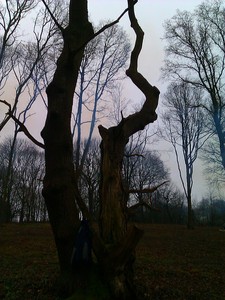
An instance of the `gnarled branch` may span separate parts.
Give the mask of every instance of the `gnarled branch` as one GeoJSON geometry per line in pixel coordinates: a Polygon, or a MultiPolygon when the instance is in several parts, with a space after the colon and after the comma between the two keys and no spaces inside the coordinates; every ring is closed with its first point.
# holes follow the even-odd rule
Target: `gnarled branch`
{"type": "Polygon", "coordinates": [[[158,103],[159,93],[160,93],[157,87],[153,86],[148,82],[144,76],[137,71],[139,54],[140,54],[142,48],[144,33],[141,28],[135,16],[134,7],[134,0],[128,0],[128,5],[129,9],[128,12],[131,24],[131,25],[136,35],[136,39],[134,47],[131,54],[130,65],[126,72],[127,75],[138,88],[142,91],[146,98],[145,102],[141,110],[136,113],[131,115],[124,120],[124,132],[127,137],[131,136],[133,134],[138,131],[143,129],[148,124],[153,122],[158,118],[155,111],[157,107],[158,103]]]}

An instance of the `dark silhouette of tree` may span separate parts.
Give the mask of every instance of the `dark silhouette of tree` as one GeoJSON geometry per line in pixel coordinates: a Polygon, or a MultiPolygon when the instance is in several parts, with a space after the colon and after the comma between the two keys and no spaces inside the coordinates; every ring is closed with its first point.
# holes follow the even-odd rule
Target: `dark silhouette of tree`
{"type": "Polygon", "coordinates": [[[63,39],[63,48],[58,60],[54,76],[46,91],[48,98],[48,110],[46,122],[42,132],[42,136],[44,140],[46,168],[43,193],[48,210],[58,252],[61,274],[66,288],[69,293],[75,288],[77,275],[72,272],[70,261],[75,233],[79,225],[79,208],[85,217],[89,218],[93,237],[93,246],[96,257],[102,272],[115,299],[124,299],[135,298],[132,271],[133,258],[134,250],[142,234],[138,228],[133,227],[128,231],[127,224],[127,211],[124,199],[126,197],[122,182],[122,163],[125,147],[130,136],[156,120],[157,116],[155,112],[158,104],[159,91],[148,82],[137,70],[138,57],[142,48],[143,34],[134,13],[134,4],[138,1],[128,0],[128,7],[115,22],[105,26],[96,33],[93,32],[92,24],[88,21],[87,1],[81,0],[71,0],[69,6],[69,19],[67,27],[63,27],[55,21],[61,31],[63,39]],[[71,117],[74,94],[80,67],[84,53],[84,48],[87,43],[108,27],[115,24],[127,11],[136,36],[136,41],[131,55],[130,66],[126,72],[133,82],[145,95],[146,99],[140,111],[122,119],[118,125],[109,129],[99,126],[99,131],[102,139],[101,148],[100,211],[100,237],[95,231],[91,224],[92,219],[78,189],[78,181],[74,172],[73,157],[73,147],[71,129],[71,117]]]}
{"type": "MultiPolygon", "coordinates": [[[[133,215],[136,211],[133,209],[138,209],[138,213],[144,217],[144,211],[146,211],[146,208],[154,210],[155,208],[152,200],[155,196],[156,191],[159,192],[160,188],[165,182],[169,181],[169,176],[168,172],[158,154],[145,148],[141,149],[144,145],[140,143],[129,152],[126,151],[126,155],[124,159],[123,167],[124,179],[126,182],[129,195],[128,201],[129,211],[133,215]]],[[[140,221],[142,216],[139,216],[140,221]]]]}
{"type": "Polygon", "coordinates": [[[182,194],[180,190],[172,184],[168,184],[170,185],[164,185],[160,190],[159,200],[161,213],[163,214],[163,218],[161,222],[165,223],[166,222],[171,223],[182,224],[185,222],[184,213],[184,203],[186,196],[182,194]]]}
{"type": "Polygon", "coordinates": [[[200,158],[203,160],[204,164],[204,171],[205,177],[208,183],[213,189],[217,190],[221,190],[221,188],[223,188],[225,181],[225,171],[223,166],[221,163],[221,156],[218,138],[217,137],[216,135],[213,135],[207,142],[200,153],[200,158]]]}

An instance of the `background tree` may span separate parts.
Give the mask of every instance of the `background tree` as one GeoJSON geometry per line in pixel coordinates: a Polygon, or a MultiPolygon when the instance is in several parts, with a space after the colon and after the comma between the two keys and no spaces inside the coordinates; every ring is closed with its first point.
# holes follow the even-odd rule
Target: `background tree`
{"type": "Polygon", "coordinates": [[[48,59],[48,53],[56,33],[56,27],[50,16],[43,10],[39,10],[38,1],[28,2],[30,1],[18,1],[14,3],[13,1],[5,0],[5,4],[1,4],[0,21],[0,25],[2,29],[2,38],[0,60],[0,83],[1,97],[0,102],[1,106],[8,109],[2,119],[0,126],[1,131],[11,118],[15,121],[15,127],[13,137],[11,144],[11,154],[8,160],[8,165],[6,171],[7,176],[5,176],[3,193],[1,199],[2,215],[5,221],[10,221],[10,210],[9,206],[10,200],[10,174],[13,167],[13,157],[16,145],[16,140],[19,132],[22,131],[35,143],[42,147],[44,146],[34,138],[32,136],[25,127],[25,123],[29,115],[30,109],[43,89],[44,85],[43,78],[45,78],[46,70],[44,61],[48,59]],[[34,41],[24,41],[19,33],[19,27],[24,19],[34,8],[38,11],[32,25],[33,27],[34,41]],[[6,92],[9,87],[11,92],[8,96],[6,92]]]}
{"type": "Polygon", "coordinates": [[[222,226],[224,224],[225,210],[225,201],[212,195],[208,195],[208,197],[204,197],[199,203],[198,202],[195,208],[196,218],[199,224],[204,225],[218,226],[222,226]]]}
{"type": "Polygon", "coordinates": [[[163,223],[167,223],[184,224],[186,220],[186,214],[185,210],[186,210],[184,202],[185,202],[185,195],[181,193],[181,191],[171,183],[169,185],[167,184],[162,186],[160,190],[160,193],[157,198],[158,198],[159,205],[155,206],[160,209],[160,214],[159,218],[161,218],[161,222],[163,223]]]}
{"type": "Polygon", "coordinates": [[[124,158],[123,163],[123,175],[128,186],[131,187],[132,185],[133,176],[135,172],[135,170],[141,160],[141,158],[144,158],[144,153],[146,149],[147,145],[147,144],[150,140],[149,138],[147,129],[146,129],[141,132],[138,132],[138,133],[131,136],[127,145],[126,145],[124,158]]]}
{"type": "Polygon", "coordinates": [[[31,10],[35,6],[35,2],[31,3],[26,1],[18,1],[14,3],[8,0],[6,0],[0,4],[0,22],[1,34],[0,38],[1,42],[0,53],[0,88],[1,90],[4,86],[12,69],[12,63],[11,58],[16,51],[16,45],[17,47],[16,39],[17,35],[18,27],[22,20],[31,10]]]}
{"type": "MultiPolygon", "coordinates": [[[[1,222],[8,222],[12,220],[13,216],[12,210],[11,195],[13,191],[12,187],[13,185],[13,164],[15,153],[15,151],[12,151],[12,144],[15,144],[15,140],[10,140],[8,139],[5,143],[1,145],[1,194],[0,198],[1,210],[1,219],[0,217],[1,222]]],[[[14,146],[15,149],[15,145],[14,146]]]]}
{"type": "MultiPolygon", "coordinates": [[[[123,75],[130,50],[130,44],[127,36],[123,29],[117,24],[115,24],[105,30],[93,40],[91,40],[85,48],[79,72],[78,83],[76,87],[77,104],[73,132],[76,138],[76,153],[75,158],[76,164],[76,169],[82,169],[91,141],[96,123],[99,116],[99,111],[103,115],[106,113],[104,107],[106,100],[109,104],[109,99],[115,88],[117,82],[123,75]],[[85,126],[85,130],[87,137],[85,147],[81,152],[82,129],[82,125],[85,126]],[[84,115],[86,115],[86,119],[84,119],[84,115]],[[99,101],[104,99],[104,101],[99,101]]],[[[96,28],[97,32],[103,25],[103,22],[96,28]]]]}
{"type": "Polygon", "coordinates": [[[225,180],[225,174],[223,165],[221,163],[221,155],[220,151],[219,142],[217,136],[214,134],[207,142],[203,148],[200,153],[200,157],[204,162],[204,171],[205,169],[204,175],[208,183],[215,191],[219,191],[224,186],[225,180]]]}
{"type": "MultiPolygon", "coordinates": [[[[100,170],[100,141],[97,139],[92,139],[89,147],[89,151],[86,155],[79,180],[79,189],[86,204],[88,208],[89,212],[94,218],[96,221],[99,211],[99,192],[100,170]]],[[[86,146],[86,140],[84,140],[81,145],[81,152],[86,146]]]]}
{"type": "Polygon", "coordinates": [[[43,198],[41,194],[42,186],[42,182],[44,167],[43,153],[39,152],[31,143],[25,140],[18,139],[14,142],[14,137],[8,138],[0,145],[0,170],[0,178],[1,202],[8,206],[6,211],[1,208],[1,219],[5,221],[17,221],[21,222],[28,221],[47,221],[47,213],[43,198]],[[12,149],[12,143],[13,147],[13,152],[12,149]]]}
{"type": "Polygon", "coordinates": [[[13,117],[16,122],[18,118],[23,124],[26,117],[22,112],[28,111],[37,97],[38,93],[41,89],[41,86],[38,90],[38,82],[40,85],[40,78],[43,78],[46,69],[43,69],[43,61],[46,57],[51,44],[53,42],[56,31],[55,25],[51,19],[46,13],[46,11],[38,11],[38,2],[34,1],[32,3],[28,1],[18,1],[14,3],[8,0],[5,0],[5,4],[2,4],[2,8],[0,16],[0,25],[3,30],[3,34],[1,48],[1,64],[0,62],[1,84],[0,88],[1,88],[3,94],[6,90],[11,81],[15,87],[15,93],[11,87],[12,93],[6,98],[0,100],[2,106],[7,105],[9,109],[2,121],[0,126],[0,130],[4,127],[9,120],[13,117]],[[33,30],[35,42],[24,41],[19,34],[19,26],[22,22],[23,18],[34,8],[37,9],[37,14],[33,24],[33,30]],[[25,105],[20,102],[20,111],[18,111],[18,107],[19,99],[27,93],[31,95],[28,101],[24,101],[25,105]],[[32,94],[31,83],[35,83],[33,92],[32,94]]]}
{"type": "MultiPolygon", "coordinates": [[[[159,156],[154,152],[147,149],[142,150],[142,145],[138,146],[131,150],[134,150],[138,152],[131,151],[130,154],[126,152],[126,155],[124,159],[123,169],[124,175],[125,173],[124,179],[128,186],[127,188],[129,193],[128,206],[130,206],[130,211],[135,212],[135,208],[139,214],[139,220],[144,219],[144,212],[155,208],[155,204],[152,200],[155,196],[156,191],[159,192],[157,187],[161,187],[165,182],[169,180],[168,172],[159,156]],[[137,151],[140,149],[141,151],[137,151]]],[[[158,206],[156,203],[156,207],[158,206]]]]}
{"type": "Polygon", "coordinates": [[[179,174],[187,201],[188,207],[188,229],[193,228],[192,196],[193,178],[193,167],[198,155],[199,150],[203,145],[207,136],[205,136],[204,116],[201,110],[198,108],[201,101],[201,90],[192,87],[186,82],[176,83],[170,85],[165,96],[165,103],[167,110],[163,116],[164,127],[163,130],[163,135],[173,146],[175,153],[179,174]],[[180,160],[179,146],[181,146],[185,169],[184,176],[180,160]]]}
{"type": "Polygon", "coordinates": [[[224,19],[225,13],[223,1],[220,0],[216,1],[210,1],[204,2],[192,13],[178,11],[176,15],[170,20],[165,23],[165,39],[167,43],[166,50],[167,59],[165,60],[164,75],[173,80],[181,79],[183,81],[191,84],[196,87],[201,87],[204,95],[199,106],[204,109],[205,119],[210,119],[208,130],[213,133],[218,140],[218,147],[222,166],[225,167],[224,119],[224,85],[225,41],[225,34],[224,19]]]}
{"type": "Polygon", "coordinates": [[[42,182],[44,174],[44,159],[43,152],[39,152],[35,146],[29,142],[25,140],[18,140],[16,150],[16,157],[13,166],[15,170],[16,181],[14,185],[15,192],[14,196],[14,200],[17,200],[17,208],[16,217],[19,218],[19,222],[28,222],[47,221],[47,212],[42,194],[42,182]]]}

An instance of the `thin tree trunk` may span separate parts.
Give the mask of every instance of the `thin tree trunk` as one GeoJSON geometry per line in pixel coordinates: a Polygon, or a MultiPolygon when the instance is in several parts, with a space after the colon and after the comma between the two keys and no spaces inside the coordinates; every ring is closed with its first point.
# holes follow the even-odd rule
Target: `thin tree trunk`
{"type": "Polygon", "coordinates": [[[225,137],[224,132],[221,125],[220,116],[219,118],[218,113],[219,112],[215,113],[213,117],[217,134],[218,135],[219,145],[220,153],[223,167],[225,170],[225,137]]]}
{"type": "Polygon", "coordinates": [[[190,229],[194,229],[194,218],[193,214],[192,205],[191,195],[189,194],[187,198],[188,208],[188,213],[187,228],[190,229]]]}
{"type": "Polygon", "coordinates": [[[194,219],[192,207],[192,168],[193,168],[192,164],[188,163],[187,157],[186,159],[186,175],[187,189],[186,193],[188,209],[187,227],[189,229],[194,229],[194,219]]]}

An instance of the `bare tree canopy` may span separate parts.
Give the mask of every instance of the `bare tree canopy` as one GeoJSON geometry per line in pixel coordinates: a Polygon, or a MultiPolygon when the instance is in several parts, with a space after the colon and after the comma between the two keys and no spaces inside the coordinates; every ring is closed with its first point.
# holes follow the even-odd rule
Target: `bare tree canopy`
{"type": "MultiPolygon", "coordinates": [[[[76,88],[76,94],[77,100],[73,101],[78,105],[74,104],[75,108],[75,113],[73,131],[74,138],[76,139],[76,148],[75,161],[76,171],[79,171],[83,165],[88,152],[97,121],[99,124],[99,118],[104,116],[108,113],[107,110],[109,109],[111,96],[114,92],[117,86],[117,82],[123,78],[126,65],[130,51],[130,44],[127,36],[124,30],[117,24],[108,28],[100,34],[94,39],[89,42],[85,48],[84,53],[79,72],[78,82],[76,88]],[[83,128],[84,124],[86,134],[88,137],[85,144],[85,147],[81,154],[81,140],[83,137],[83,128]]],[[[96,29],[102,28],[103,21],[96,29]]]]}
{"type": "Polygon", "coordinates": [[[200,89],[192,86],[186,82],[180,81],[180,83],[173,83],[169,86],[165,96],[164,104],[166,108],[166,111],[163,116],[163,120],[164,126],[161,131],[162,132],[162,136],[172,144],[175,152],[177,165],[184,192],[187,199],[189,212],[188,217],[188,228],[193,228],[192,203],[192,197],[193,177],[194,163],[198,156],[199,151],[203,146],[209,135],[208,131],[205,130],[205,124],[203,110],[198,106],[201,102],[202,98],[200,89]],[[182,172],[179,150],[179,145],[181,148],[185,168],[186,171],[182,172]]]}
{"type": "Polygon", "coordinates": [[[196,87],[201,87],[203,95],[202,100],[198,105],[204,109],[210,125],[214,124],[207,129],[212,132],[217,136],[222,165],[225,167],[224,112],[224,99],[225,57],[225,30],[224,21],[225,11],[223,1],[219,0],[217,1],[207,1],[198,6],[196,10],[192,13],[185,11],[178,11],[176,15],[170,20],[165,23],[165,39],[167,43],[166,50],[167,59],[165,61],[165,67],[163,68],[164,76],[171,79],[172,81],[178,78],[185,82],[189,83],[196,87]]]}

